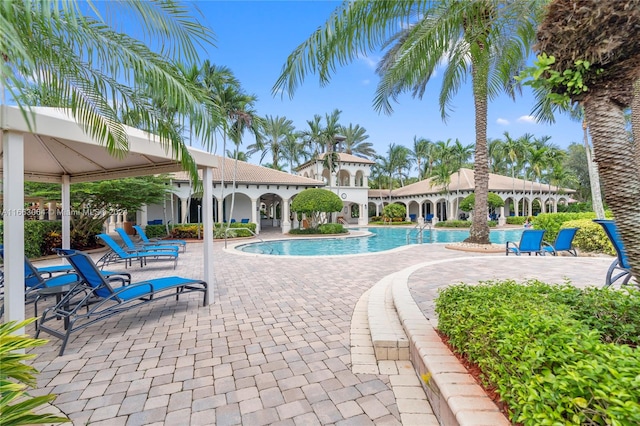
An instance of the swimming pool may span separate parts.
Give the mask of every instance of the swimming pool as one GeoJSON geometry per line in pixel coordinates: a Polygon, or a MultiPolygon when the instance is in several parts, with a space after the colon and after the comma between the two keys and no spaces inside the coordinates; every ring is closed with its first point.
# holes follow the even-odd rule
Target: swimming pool
{"type": "MultiPolygon", "coordinates": [[[[374,235],[361,237],[312,239],[306,238],[272,241],[244,244],[236,247],[236,249],[246,253],[277,255],[312,256],[347,255],[380,252],[407,245],[407,234],[410,233],[412,245],[416,243],[416,231],[405,228],[390,228],[376,227],[361,229],[372,233],[374,235]]],[[[469,230],[454,230],[428,229],[423,231],[423,243],[442,243],[461,242],[469,236],[469,230]]],[[[491,230],[490,239],[492,243],[503,244],[507,241],[519,241],[523,229],[511,229],[507,230],[491,230]]]]}

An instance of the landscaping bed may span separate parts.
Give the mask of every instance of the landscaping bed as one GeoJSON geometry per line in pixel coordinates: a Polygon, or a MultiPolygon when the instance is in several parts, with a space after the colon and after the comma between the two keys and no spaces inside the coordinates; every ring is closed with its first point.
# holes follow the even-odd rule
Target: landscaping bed
{"type": "Polygon", "coordinates": [[[460,284],[443,289],[436,300],[439,330],[452,349],[481,381],[483,385],[505,410],[513,423],[528,425],[551,424],[590,424],[594,425],[617,424],[640,424],[640,290],[631,288],[620,291],[594,288],[579,289],[569,285],[550,285],[534,280],[522,285],[512,281],[485,282],[475,286],[460,284]]]}

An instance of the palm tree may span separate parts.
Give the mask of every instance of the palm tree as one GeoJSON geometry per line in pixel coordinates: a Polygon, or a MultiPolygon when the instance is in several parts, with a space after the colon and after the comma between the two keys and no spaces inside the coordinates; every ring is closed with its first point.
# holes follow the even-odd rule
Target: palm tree
{"type": "Polygon", "coordinates": [[[516,203],[515,192],[515,168],[517,160],[521,157],[521,145],[518,140],[512,139],[508,132],[504,132],[505,139],[502,146],[502,150],[505,155],[510,161],[510,166],[512,181],[512,196],[514,203],[514,213],[517,217],[518,213],[518,203],[516,203]]]}
{"type": "Polygon", "coordinates": [[[411,161],[415,163],[418,173],[418,179],[422,181],[424,174],[423,165],[423,161],[429,157],[429,145],[432,143],[429,140],[421,137],[414,136],[413,141],[413,149],[409,153],[411,161]]]}
{"type": "Polygon", "coordinates": [[[404,146],[393,144],[389,144],[388,155],[390,164],[394,167],[394,173],[396,173],[398,177],[399,181],[401,187],[404,186],[404,178],[409,175],[405,171],[409,171],[411,167],[411,163],[409,158],[410,150],[404,146]]]}
{"type": "Polygon", "coordinates": [[[287,138],[294,133],[295,129],[293,121],[284,117],[269,115],[265,117],[263,126],[261,130],[262,137],[261,142],[250,146],[250,152],[263,151],[259,162],[261,163],[267,154],[271,152],[272,160],[271,164],[273,168],[279,169],[279,161],[283,156],[283,146],[286,142],[287,138]]]}
{"type": "Polygon", "coordinates": [[[289,161],[289,172],[293,174],[294,164],[297,167],[301,158],[306,161],[310,157],[309,153],[305,149],[305,145],[302,134],[301,132],[291,132],[282,143],[282,156],[289,161]]]}
{"type": "MultiPolygon", "coordinates": [[[[307,120],[308,130],[302,131],[302,136],[305,144],[311,153],[311,159],[315,161],[318,159],[319,154],[323,148],[322,131],[321,121],[322,117],[316,113],[312,120],[307,120]]],[[[316,179],[318,178],[319,172],[317,169],[317,160],[316,162],[316,179]]]]}
{"type": "Polygon", "coordinates": [[[354,126],[350,123],[348,127],[341,127],[340,132],[345,139],[341,142],[342,149],[341,150],[348,154],[352,154],[364,158],[370,158],[375,156],[375,151],[371,142],[365,142],[369,137],[366,133],[366,129],[357,124],[354,126]]]}
{"type": "Polygon", "coordinates": [[[318,72],[321,84],[326,84],[337,65],[346,63],[364,52],[391,46],[377,68],[381,77],[374,100],[374,108],[392,113],[390,100],[407,91],[420,98],[424,94],[426,85],[439,65],[446,61],[443,77],[443,84],[439,99],[442,117],[446,119],[451,100],[463,83],[466,74],[471,74],[476,120],[475,185],[476,200],[469,242],[489,244],[489,230],[487,222],[488,167],[486,130],[487,124],[487,102],[498,94],[501,89],[513,96],[516,83],[513,78],[526,61],[535,33],[537,13],[545,3],[534,0],[511,1],[497,0],[472,1],[444,0],[439,2],[417,1],[390,2],[368,1],[353,2],[345,1],[331,16],[324,27],[318,29],[289,56],[282,74],[274,86],[274,93],[285,88],[291,97],[308,72],[318,72]]]}
{"type": "Polygon", "coordinates": [[[503,154],[504,150],[504,142],[500,139],[493,139],[489,138],[487,142],[489,162],[489,169],[490,173],[494,173],[504,175],[508,173],[507,165],[503,154]]]}
{"type": "Polygon", "coordinates": [[[451,164],[447,162],[442,162],[435,167],[431,182],[432,185],[439,185],[443,186],[443,191],[446,195],[445,194],[446,199],[444,211],[441,220],[448,219],[447,210],[449,202],[449,186],[451,182],[451,176],[453,172],[451,168],[451,164]]]}
{"type": "MultiPolygon", "coordinates": [[[[2,6],[2,40],[0,49],[3,53],[1,85],[23,110],[27,111],[22,94],[34,87],[41,91],[48,104],[68,108],[71,114],[91,137],[103,143],[112,155],[128,151],[127,134],[123,126],[123,116],[135,115],[139,127],[158,136],[159,143],[174,155],[196,180],[197,170],[187,148],[183,134],[176,126],[188,119],[193,129],[205,146],[210,146],[220,115],[201,89],[182,74],[176,64],[197,62],[199,46],[212,44],[213,33],[195,19],[183,6],[165,1],[151,1],[147,2],[127,1],[116,3],[113,10],[120,18],[134,23],[142,38],[153,38],[157,51],[128,35],[117,32],[107,21],[110,16],[94,13],[97,9],[91,0],[83,4],[72,0],[63,4],[44,2],[5,2],[2,6]],[[149,104],[149,95],[161,93],[166,106],[182,118],[167,123],[166,116],[149,104]]],[[[30,122],[29,113],[24,116],[30,122]]]]}
{"type": "MultiPolygon", "coordinates": [[[[228,67],[211,64],[207,59],[203,65],[202,71],[203,75],[203,84],[212,102],[224,116],[219,129],[222,134],[223,142],[222,153],[226,152],[227,138],[235,144],[234,155],[234,164],[232,202],[230,214],[232,214],[235,198],[235,182],[237,167],[237,155],[245,129],[250,129],[256,136],[258,144],[260,140],[258,129],[262,122],[253,109],[253,105],[256,100],[255,96],[246,94],[242,91],[240,83],[228,67]]],[[[220,204],[224,206],[224,160],[221,165],[221,189],[220,204]]],[[[224,219],[223,215],[218,218],[221,223],[224,219]]]]}
{"type": "Polygon", "coordinates": [[[336,151],[336,146],[338,142],[338,138],[343,127],[339,123],[341,111],[337,109],[335,109],[330,113],[325,114],[325,125],[321,131],[321,139],[324,143],[323,152],[327,152],[336,151]]]}

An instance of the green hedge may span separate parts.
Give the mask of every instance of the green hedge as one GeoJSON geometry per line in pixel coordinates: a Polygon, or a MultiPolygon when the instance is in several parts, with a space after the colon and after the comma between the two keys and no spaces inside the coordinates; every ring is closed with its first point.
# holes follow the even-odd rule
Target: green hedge
{"type": "Polygon", "coordinates": [[[524,223],[528,216],[509,216],[507,217],[506,218],[506,223],[512,225],[524,225],[524,223]]]}
{"type": "MultiPolygon", "coordinates": [[[[29,258],[37,258],[53,252],[52,248],[61,247],[61,221],[51,221],[29,220],[24,222],[24,233],[25,255],[29,258]]],[[[3,243],[4,230],[3,226],[3,222],[0,222],[0,243],[3,243]]]]}
{"type": "Polygon", "coordinates": [[[580,219],[564,222],[561,226],[561,228],[579,228],[573,240],[573,245],[581,251],[603,253],[612,255],[616,254],[612,244],[601,226],[590,219],[580,219]]]}
{"type": "MultiPolygon", "coordinates": [[[[472,223],[471,221],[465,220],[448,220],[446,221],[440,221],[435,224],[435,227],[440,228],[438,227],[457,228],[470,228],[472,223]]],[[[497,227],[497,221],[488,221],[488,227],[497,227]]]]}
{"type": "MultiPolygon", "coordinates": [[[[202,224],[189,223],[191,224],[178,224],[169,226],[170,232],[169,239],[194,239],[198,238],[198,229],[200,232],[200,237],[202,237],[202,224]]],[[[249,237],[256,233],[256,223],[239,223],[235,222],[227,225],[234,231],[228,231],[227,238],[242,237],[249,237]],[[245,229],[240,228],[249,228],[251,232],[245,229]]],[[[145,232],[149,238],[162,238],[166,237],[166,229],[165,225],[149,225],[145,228],[145,232]]],[[[224,233],[220,231],[222,226],[217,222],[214,226],[214,238],[220,239],[224,238],[224,233]]]]}
{"type": "Polygon", "coordinates": [[[637,344],[640,333],[640,291],[632,289],[623,292],[596,288],[581,290],[568,285],[554,286],[535,281],[520,285],[511,280],[471,286],[463,284],[451,286],[440,292],[436,302],[440,330],[447,335],[452,346],[480,366],[486,385],[495,387],[509,408],[512,422],[525,425],[559,424],[640,424],[640,399],[638,380],[640,373],[640,350],[622,342],[637,344]]]}
{"type": "MultiPolygon", "coordinates": [[[[584,219],[595,219],[595,212],[585,212],[581,213],[543,213],[534,217],[533,226],[536,229],[545,229],[545,240],[550,241],[554,241],[560,228],[562,227],[563,223],[570,221],[584,219]]],[[[610,213],[608,212],[606,217],[611,217],[610,213]]]]}

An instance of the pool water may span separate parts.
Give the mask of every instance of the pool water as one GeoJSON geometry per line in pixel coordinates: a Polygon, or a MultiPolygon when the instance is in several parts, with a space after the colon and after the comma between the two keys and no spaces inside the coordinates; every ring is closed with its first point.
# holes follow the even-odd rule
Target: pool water
{"type": "MultiPolygon", "coordinates": [[[[354,237],[350,238],[296,239],[272,241],[246,244],[236,247],[236,249],[249,253],[277,255],[311,256],[347,255],[380,252],[407,245],[407,235],[410,235],[410,244],[417,244],[417,231],[405,228],[390,228],[376,227],[361,229],[371,232],[373,236],[354,237]]],[[[423,243],[442,243],[461,242],[469,236],[469,230],[457,230],[425,229],[423,233],[423,243]]],[[[490,242],[498,244],[504,244],[508,241],[519,241],[523,229],[510,229],[508,230],[491,230],[490,235],[490,242]]]]}

